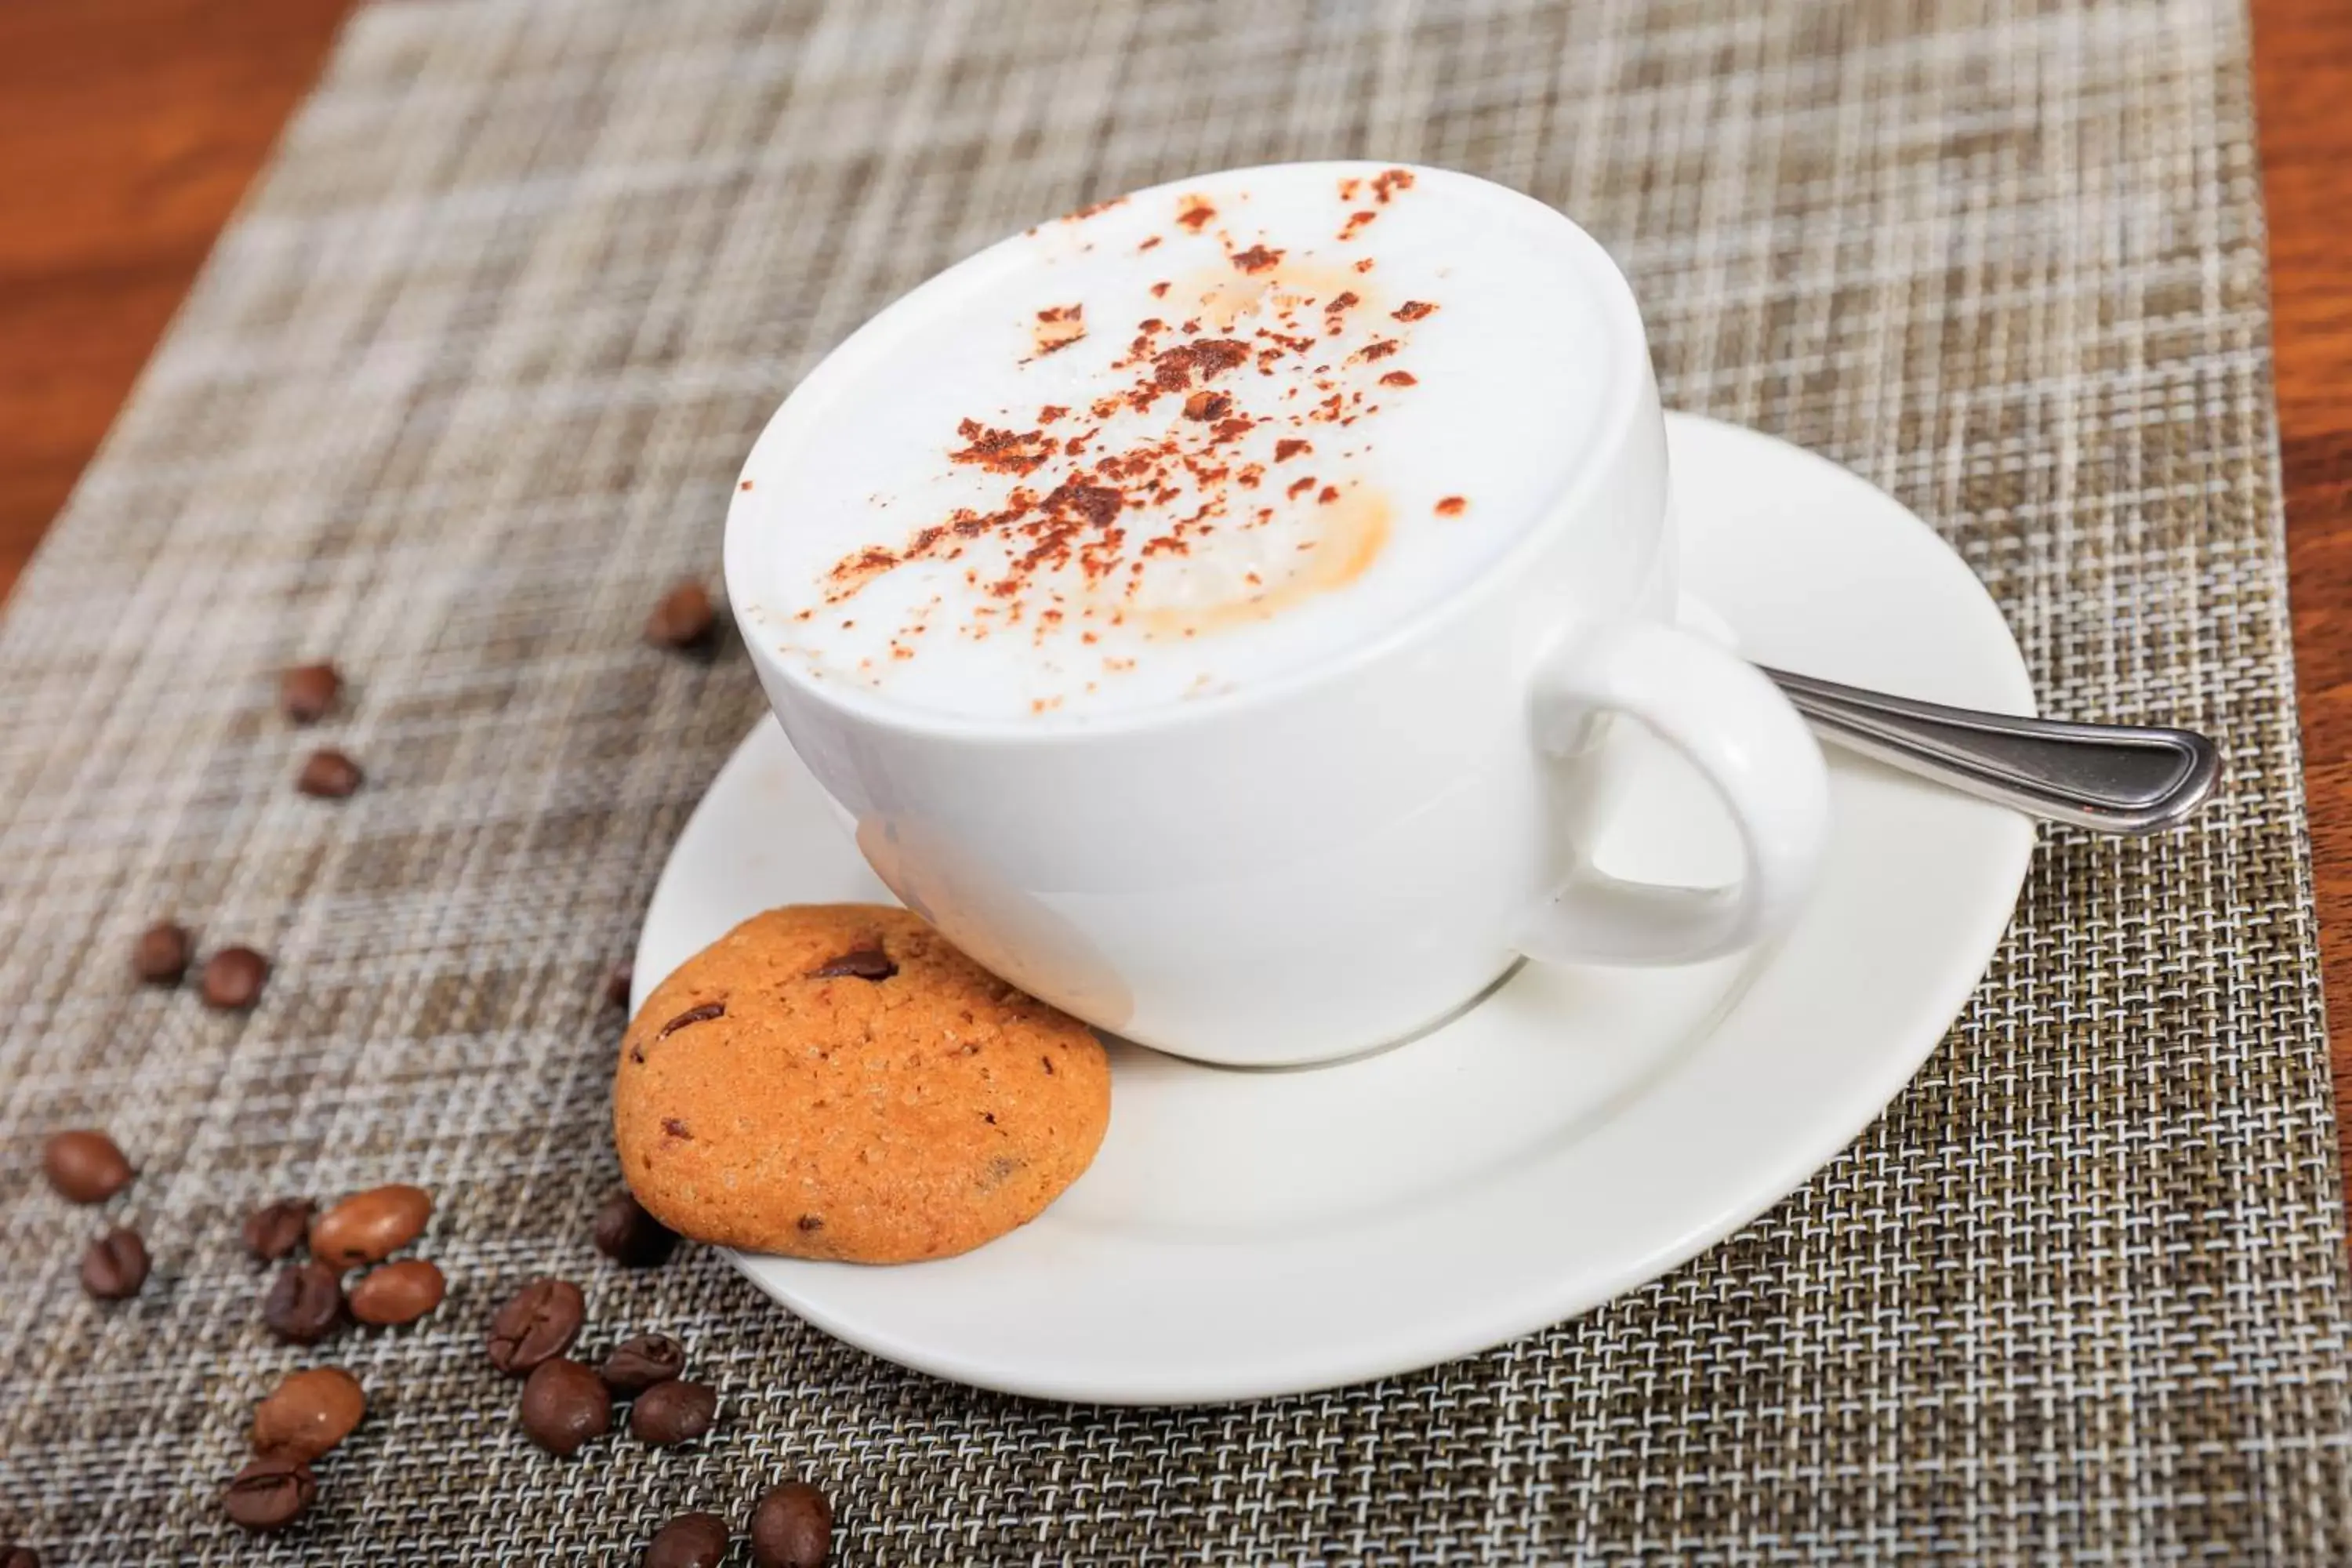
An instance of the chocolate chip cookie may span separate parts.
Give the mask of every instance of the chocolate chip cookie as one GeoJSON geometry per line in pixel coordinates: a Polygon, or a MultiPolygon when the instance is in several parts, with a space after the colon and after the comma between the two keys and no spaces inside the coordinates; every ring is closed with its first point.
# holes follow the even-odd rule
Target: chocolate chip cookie
{"type": "Polygon", "coordinates": [[[961,1253],[1033,1219],[1086,1169],[1107,1130],[1110,1089],[1107,1055],[1087,1026],[992,976],[908,911],[879,905],[786,907],[749,919],[680,968],[654,991],[625,1036],[614,1081],[614,1127],[625,1178],[646,1210],[676,1230],[702,1240],[759,1251],[871,1263],[914,1261],[961,1253]]]}

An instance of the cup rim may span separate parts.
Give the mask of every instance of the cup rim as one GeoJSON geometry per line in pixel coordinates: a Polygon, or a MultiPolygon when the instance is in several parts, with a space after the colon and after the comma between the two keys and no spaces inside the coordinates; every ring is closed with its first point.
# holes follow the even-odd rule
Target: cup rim
{"type": "MultiPolygon", "coordinates": [[[[1453,592],[1427,603],[1371,636],[1294,668],[1211,695],[1100,714],[1053,713],[1006,718],[953,714],[814,679],[763,645],[739,606],[757,602],[747,587],[754,571],[753,515],[767,504],[753,482],[766,453],[788,438],[796,408],[814,406],[831,384],[857,369],[908,320],[984,268],[1003,264],[1013,244],[1031,230],[1004,237],[927,279],[884,307],[837,344],[790,391],[763,424],[730,489],[722,543],[722,573],[731,615],[758,668],[806,700],[859,723],[938,740],[1023,745],[1134,734],[1178,731],[1274,707],[1342,683],[1368,667],[1426,639],[1516,580],[1527,560],[1548,547],[1562,525],[1583,512],[1590,492],[1628,437],[1627,426],[1656,400],[1633,396],[1608,400],[1578,463],[1564,471],[1521,532],[1453,592]]],[[[1460,171],[1395,161],[1337,159],[1251,165],[1198,174],[1127,193],[1129,202],[1181,195],[1203,184],[1304,168],[1360,177],[1392,168],[1540,216],[1558,227],[1564,255],[1604,298],[1612,352],[1623,360],[1617,373],[1653,375],[1645,328],[1629,281],[1599,241],[1563,212],[1509,186],[1460,171]]]]}

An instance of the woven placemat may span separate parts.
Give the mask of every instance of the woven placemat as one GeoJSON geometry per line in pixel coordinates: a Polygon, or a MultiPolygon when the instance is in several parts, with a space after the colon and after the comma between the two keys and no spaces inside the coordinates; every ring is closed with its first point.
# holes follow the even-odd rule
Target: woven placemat
{"type": "Polygon", "coordinates": [[[7,612],[0,650],[0,1529],[68,1567],[126,1563],[623,1563],[676,1510],[728,1512],[795,1472],[837,1500],[841,1562],[2352,1562],[2345,1256],[2297,772],[2244,18],[2230,0],[2116,4],[1296,3],[594,0],[576,5],[386,5],[360,16],[7,612]],[[1991,975],[1916,1083],[1853,1149],[1739,1237],[1602,1311],[1434,1373],[1314,1397],[1180,1413],[1070,1408],[970,1394],[850,1352],[769,1306],[709,1252],[625,1275],[590,1250],[586,1220],[614,1180],[605,1094],[620,1020],[598,998],[687,813],[762,704],[737,645],[701,663],[643,647],[639,623],[673,578],[716,575],[723,505],[748,442],[793,380],[879,303],[1000,234],[1102,195],[1216,165],[1352,153],[1464,166],[1563,206],[1611,245],[1644,298],[1669,402],[1775,431],[1844,461],[1922,510],[1992,588],[2053,712],[2199,724],[2227,742],[2228,787],[2195,833],[2136,844],[2049,833],[1991,975]],[[615,1440],[572,1462],[529,1447],[478,1346],[490,1305],[542,1270],[584,1280],[596,1346],[648,1328],[677,1333],[725,1395],[720,1432],[686,1451],[615,1440]],[[450,1300],[421,1326],[296,1351],[264,1334],[236,1223],[259,1200],[394,1180],[430,1186],[450,1300]],[[373,1393],[369,1425],[323,1464],[318,1510],[287,1537],[247,1541],[215,1510],[252,1403],[285,1370],[333,1358],[373,1393]],[[109,1125],[142,1169],[112,1212],[147,1231],[159,1268],[136,1302],[103,1307],[77,1288],[76,1259],[101,1216],[64,1205],[34,1174],[48,1130],[109,1125]],[[130,983],[133,935],[163,913],[273,955],[269,991],[247,1016],[130,983]],[[276,670],[326,656],[352,677],[344,705],[307,735],[273,712],[276,670]],[[289,776],[320,740],[354,752],[369,784],[340,805],[296,795],[289,776]]]}

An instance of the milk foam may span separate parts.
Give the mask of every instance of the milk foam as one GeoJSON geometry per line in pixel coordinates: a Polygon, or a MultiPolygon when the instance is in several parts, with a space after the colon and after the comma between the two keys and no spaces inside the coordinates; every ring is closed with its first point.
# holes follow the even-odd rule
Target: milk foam
{"type": "Polygon", "coordinates": [[[760,561],[738,615],[808,678],[946,716],[1059,722],[1211,698],[1339,658],[1456,590],[1535,521],[1600,420],[1616,374],[1606,316],[1561,219],[1466,175],[1327,163],[1235,172],[1159,188],[1038,226],[935,279],[868,324],[798,390],[747,468],[734,523],[760,561]]]}

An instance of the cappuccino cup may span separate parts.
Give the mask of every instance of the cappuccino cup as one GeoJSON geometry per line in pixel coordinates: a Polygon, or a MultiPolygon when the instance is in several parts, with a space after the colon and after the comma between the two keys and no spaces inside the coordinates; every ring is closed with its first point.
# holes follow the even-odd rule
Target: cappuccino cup
{"type": "Polygon", "coordinates": [[[1324,162],[1228,171],[1139,192],[1011,237],[918,287],[847,339],[782,404],[744,465],[726,523],[725,568],[730,603],[775,716],[876,872],[900,900],[1000,977],[1115,1036],[1207,1062],[1268,1067],[1343,1058],[1413,1035],[1475,1000],[1516,963],[1689,963],[1771,938],[1807,897],[1827,833],[1826,773],[1805,725],[1764,677],[1716,642],[1679,626],[1664,418],[1634,297],[1601,247],[1559,213],[1499,185],[1433,168],[1324,162]],[[1738,880],[1711,888],[1627,882],[1596,869],[1590,850],[1607,818],[1606,763],[1628,721],[1652,731],[1705,778],[1741,846],[1738,880]]]}

